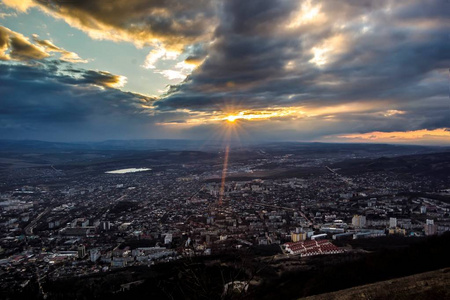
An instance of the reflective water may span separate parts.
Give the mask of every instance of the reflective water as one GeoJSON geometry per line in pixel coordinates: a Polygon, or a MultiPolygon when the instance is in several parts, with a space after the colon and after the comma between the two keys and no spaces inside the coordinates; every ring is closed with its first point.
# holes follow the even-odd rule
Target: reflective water
{"type": "Polygon", "coordinates": [[[146,171],[152,170],[149,168],[128,168],[126,169],[122,169],[110,171],[105,172],[105,173],[110,174],[121,174],[130,173],[146,171]]]}

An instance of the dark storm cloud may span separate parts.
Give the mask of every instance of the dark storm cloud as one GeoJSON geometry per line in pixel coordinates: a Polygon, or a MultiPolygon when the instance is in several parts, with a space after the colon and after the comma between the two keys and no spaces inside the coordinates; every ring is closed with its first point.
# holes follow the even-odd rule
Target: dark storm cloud
{"type": "Polygon", "coordinates": [[[185,60],[186,63],[188,63],[196,65],[200,64],[205,58],[207,55],[207,51],[205,43],[198,43],[191,46],[186,49],[189,54],[187,58],[185,60]]]}
{"type": "Polygon", "coordinates": [[[0,93],[2,97],[0,109],[0,135],[4,138],[15,138],[19,136],[23,138],[63,139],[96,139],[120,137],[125,134],[132,137],[151,135],[152,124],[150,116],[151,110],[145,107],[151,106],[154,99],[141,95],[107,87],[111,80],[111,75],[105,76],[104,72],[83,70],[72,77],[73,71],[64,75],[55,73],[45,65],[38,67],[34,67],[22,65],[2,65],[0,69],[0,93]],[[106,86],[102,89],[96,85],[106,86]]]}
{"type": "MultiPolygon", "coordinates": [[[[441,1],[414,2],[410,1],[395,2],[389,1],[310,1],[311,5],[319,4],[320,8],[317,22],[301,24],[296,27],[288,24],[308,1],[279,1],[224,1],[220,24],[216,30],[214,40],[209,49],[205,62],[180,85],[171,89],[157,104],[160,109],[183,108],[195,110],[215,110],[223,103],[234,101],[244,108],[261,109],[274,106],[299,106],[316,107],[351,102],[370,103],[380,101],[407,109],[411,101],[424,101],[428,98],[445,95],[448,84],[442,73],[436,77],[436,72],[444,69],[450,65],[448,35],[450,27],[443,14],[441,1]],[[314,64],[313,47],[331,47],[326,54],[328,61],[322,65],[314,64]]],[[[446,105],[441,99],[441,109],[446,105]]]]}

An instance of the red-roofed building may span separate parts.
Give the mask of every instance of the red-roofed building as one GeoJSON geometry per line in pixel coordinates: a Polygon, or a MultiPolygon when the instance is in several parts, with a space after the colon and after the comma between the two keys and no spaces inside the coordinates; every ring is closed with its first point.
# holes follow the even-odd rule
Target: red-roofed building
{"type": "Polygon", "coordinates": [[[291,254],[300,254],[301,257],[308,256],[318,255],[335,254],[342,253],[345,251],[336,246],[329,241],[325,240],[309,240],[311,241],[296,242],[292,242],[284,244],[286,251],[291,254]]]}

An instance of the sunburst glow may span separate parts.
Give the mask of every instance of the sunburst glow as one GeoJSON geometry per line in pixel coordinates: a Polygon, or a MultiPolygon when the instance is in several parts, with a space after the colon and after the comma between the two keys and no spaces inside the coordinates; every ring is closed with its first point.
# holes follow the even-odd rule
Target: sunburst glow
{"type": "MultiPolygon", "coordinates": [[[[257,121],[280,120],[295,120],[314,117],[339,115],[337,114],[346,113],[367,112],[378,108],[383,103],[371,103],[373,104],[361,103],[349,103],[331,106],[327,106],[314,108],[301,107],[275,107],[262,110],[241,110],[236,107],[226,107],[212,113],[195,113],[185,110],[180,111],[191,115],[190,119],[183,123],[166,121],[167,122],[157,123],[159,125],[187,126],[225,122],[235,126],[238,121],[257,121]]],[[[396,115],[401,113],[395,113],[393,109],[387,116],[385,111],[381,112],[385,117],[396,115]]]]}
{"type": "Polygon", "coordinates": [[[226,120],[231,123],[235,122],[238,117],[239,116],[230,115],[226,117],[226,120]]]}
{"type": "Polygon", "coordinates": [[[219,196],[219,200],[218,204],[221,205],[222,205],[224,194],[225,187],[226,175],[228,167],[229,148],[229,145],[227,145],[225,150],[224,157],[223,169],[222,171],[221,184],[219,196]]]}

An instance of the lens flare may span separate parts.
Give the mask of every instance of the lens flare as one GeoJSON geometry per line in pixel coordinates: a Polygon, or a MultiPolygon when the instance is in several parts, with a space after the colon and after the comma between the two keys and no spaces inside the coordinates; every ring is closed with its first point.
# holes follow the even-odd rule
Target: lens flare
{"type": "Polygon", "coordinates": [[[221,206],[222,204],[224,193],[226,177],[228,163],[229,149],[229,145],[227,145],[225,151],[223,168],[222,172],[221,187],[220,186],[219,200],[218,204],[221,206]]]}

